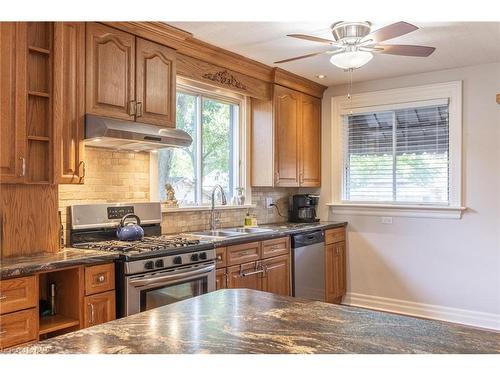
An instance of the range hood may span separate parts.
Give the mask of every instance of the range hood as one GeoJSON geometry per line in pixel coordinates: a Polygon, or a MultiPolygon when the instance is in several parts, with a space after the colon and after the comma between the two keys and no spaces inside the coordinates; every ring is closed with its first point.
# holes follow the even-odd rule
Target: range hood
{"type": "Polygon", "coordinates": [[[136,122],[85,114],[85,144],[94,147],[100,147],[118,150],[141,151],[149,151],[169,147],[187,147],[191,145],[192,139],[190,135],[186,132],[178,129],[168,128],[162,128],[158,126],[136,122]]]}

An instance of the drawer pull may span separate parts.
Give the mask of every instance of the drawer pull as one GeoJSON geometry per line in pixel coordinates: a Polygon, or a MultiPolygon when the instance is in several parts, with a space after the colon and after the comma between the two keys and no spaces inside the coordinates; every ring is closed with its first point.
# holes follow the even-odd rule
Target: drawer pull
{"type": "Polygon", "coordinates": [[[218,256],[217,254],[216,260],[218,261],[222,261],[222,256],[220,253],[218,256]]]}
{"type": "Polygon", "coordinates": [[[99,283],[103,283],[105,280],[105,276],[102,274],[98,276],[97,280],[99,283]]]}
{"type": "Polygon", "coordinates": [[[90,316],[90,320],[89,323],[94,323],[94,306],[91,302],[89,305],[91,312],[90,316]]]}
{"type": "Polygon", "coordinates": [[[0,301],[6,300],[7,298],[7,296],[1,295],[0,296],[0,301]]]}
{"type": "Polygon", "coordinates": [[[244,251],[237,254],[240,256],[244,256],[249,254],[251,252],[247,251],[244,251]]]}
{"type": "Polygon", "coordinates": [[[240,277],[244,277],[256,274],[263,273],[264,271],[264,269],[260,269],[258,270],[249,272],[245,273],[245,272],[240,273],[240,277]]]}
{"type": "Polygon", "coordinates": [[[271,248],[271,250],[277,250],[281,248],[281,246],[279,245],[273,245],[271,248]]]}

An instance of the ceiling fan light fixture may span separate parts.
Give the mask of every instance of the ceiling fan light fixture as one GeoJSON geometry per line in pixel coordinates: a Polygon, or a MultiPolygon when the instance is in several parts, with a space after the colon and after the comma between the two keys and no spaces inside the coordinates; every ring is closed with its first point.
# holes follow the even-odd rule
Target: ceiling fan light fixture
{"type": "Polygon", "coordinates": [[[345,70],[352,69],[356,69],[366,64],[373,58],[373,54],[367,51],[361,51],[348,51],[332,55],[329,61],[334,65],[340,68],[345,70]]]}

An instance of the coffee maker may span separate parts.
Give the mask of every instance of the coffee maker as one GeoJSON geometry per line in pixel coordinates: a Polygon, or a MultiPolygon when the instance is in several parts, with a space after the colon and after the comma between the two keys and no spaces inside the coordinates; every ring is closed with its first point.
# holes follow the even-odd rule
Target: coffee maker
{"type": "Polygon", "coordinates": [[[320,220],[316,216],[316,210],[318,203],[319,199],[319,195],[303,194],[299,194],[291,196],[291,214],[290,221],[298,223],[308,223],[317,222],[320,220]]]}

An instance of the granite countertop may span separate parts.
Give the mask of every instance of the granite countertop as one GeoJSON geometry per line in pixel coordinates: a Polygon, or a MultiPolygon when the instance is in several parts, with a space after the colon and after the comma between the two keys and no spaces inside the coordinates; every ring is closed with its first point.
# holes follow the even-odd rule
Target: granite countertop
{"type": "Polygon", "coordinates": [[[280,296],[263,292],[244,289],[226,289],[200,296],[48,340],[28,346],[11,349],[7,353],[33,354],[40,353],[247,353],[500,353],[500,333],[472,328],[450,323],[416,318],[358,308],[280,296]]]}
{"type": "Polygon", "coordinates": [[[44,271],[85,264],[95,264],[112,261],[117,258],[116,254],[108,252],[92,250],[87,250],[72,248],[67,248],[57,253],[48,253],[36,254],[31,256],[8,258],[0,260],[0,279],[22,276],[44,271]]]}

